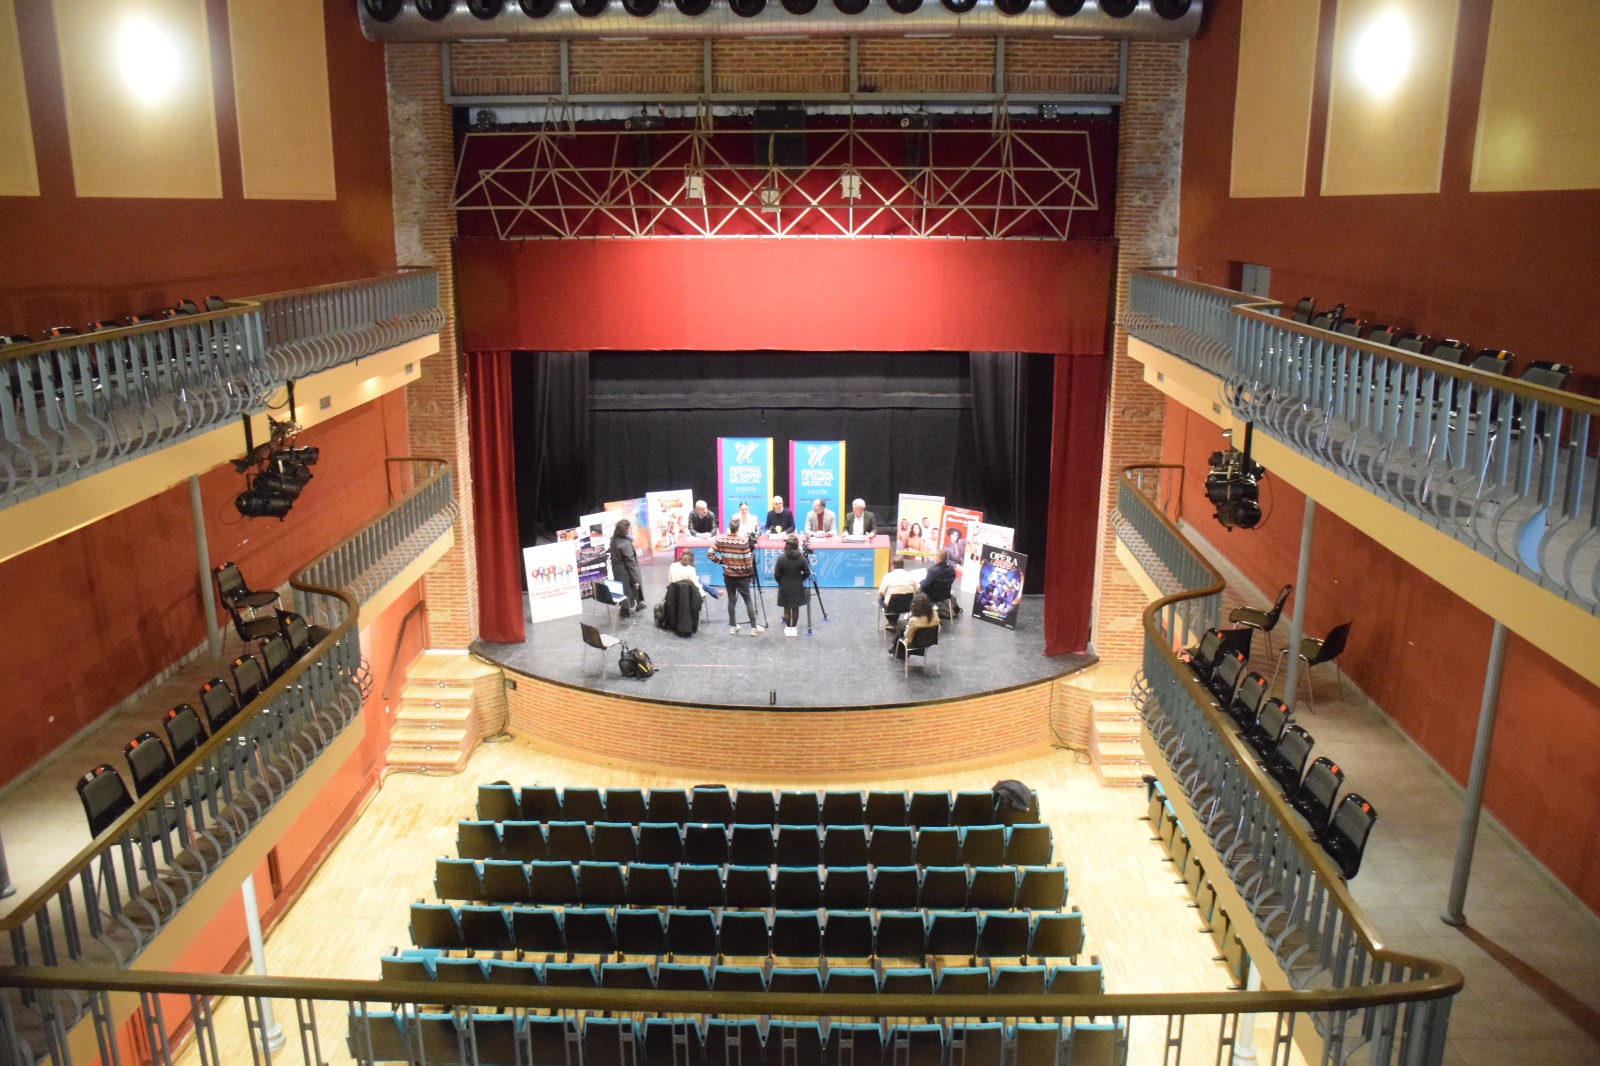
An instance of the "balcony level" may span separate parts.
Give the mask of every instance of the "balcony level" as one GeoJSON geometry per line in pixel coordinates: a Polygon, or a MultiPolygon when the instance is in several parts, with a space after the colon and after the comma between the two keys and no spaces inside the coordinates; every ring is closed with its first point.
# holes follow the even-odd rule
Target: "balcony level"
{"type": "Polygon", "coordinates": [[[1147,269],[1133,275],[1125,320],[1129,355],[1144,365],[1146,382],[1243,439],[1244,425],[1253,426],[1253,458],[1269,471],[1591,682],[1600,683],[1600,502],[1600,464],[1593,441],[1600,401],[1280,317],[1278,305],[1243,293],[1193,283],[1147,269]]]}
{"type": "Polygon", "coordinates": [[[438,352],[442,317],[436,271],[404,270],[395,274],[217,304],[214,309],[38,342],[0,344],[0,562],[152,496],[246,452],[245,423],[257,444],[269,440],[268,414],[283,420],[293,396],[293,420],[304,430],[417,380],[422,359],[438,352]]]}

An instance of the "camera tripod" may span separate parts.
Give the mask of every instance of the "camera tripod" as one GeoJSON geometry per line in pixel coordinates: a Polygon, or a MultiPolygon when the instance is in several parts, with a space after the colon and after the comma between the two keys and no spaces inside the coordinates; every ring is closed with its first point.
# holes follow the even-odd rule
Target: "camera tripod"
{"type": "MultiPolygon", "coordinates": [[[[808,580],[809,586],[809,593],[806,600],[807,634],[812,635],[812,625],[811,602],[814,597],[821,611],[824,621],[828,621],[828,616],[817,579],[813,568],[808,580]]],[[[808,550],[805,555],[809,567],[815,565],[815,555],[808,550]]]]}

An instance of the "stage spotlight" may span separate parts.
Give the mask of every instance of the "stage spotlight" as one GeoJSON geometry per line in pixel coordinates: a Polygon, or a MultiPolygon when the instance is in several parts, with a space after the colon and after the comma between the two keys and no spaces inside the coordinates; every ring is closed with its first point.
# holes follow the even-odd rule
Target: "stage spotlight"
{"type": "Polygon", "coordinates": [[[1152,0],[1152,8],[1158,16],[1166,20],[1178,20],[1185,16],[1192,6],[1192,0],[1152,0]]]}
{"type": "Polygon", "coordinates": [[[1097,0],[1103,13],[1112,18],[1120,19],[1125,18],[1132,14],[1137,6],[1137,0],[1097,0]]]}
{"type": "Polygon", "coordinates": [[[849,16],[859,15],[868,8],[869,0],[834,0],[834,6],[840,13],[849,16]]]}
{"type": "Polygon", "coordinates": [[[271,491],[269,486],[260,486],[261,477],[257,477],[250,486],[236,497],[235,506],[242,517],[274,517],[282,521],[293,506],[293,497],[271,491]]]}
{"type": "Polygon", "coordinates": [[[1032,0],[995,0],[995,7],[1003,16],[1015,16],[1024,13],[1032,0]]]}
{"type": "Polygon", "coordinates": [[[1245,434],[1245,448],[1243,452],[1231,447],[1231,430],[1224,430],[1224,437],[1229,447],[1210,455],[1210,468],[1203,487],[1207,497],[1214,507],[1214,517],[1226,530],[1255,528],[1263,516],[1258,502],[1260,478],[1265,474],[1264,468],[1251,460],[1249,455],[1252,427],[1247,423],[1245,434]]]}
{"type": "Polygon", "coordinates": [[[887,0],[887,4],[891,10],[900,15],[907,15],[912,13],[919,9],[923,0],[887,0]]]}
{"type": "Polygon", "coordinates": [[[760,15],[766,5],[766,0],[729,0],[729,6],[735,15],[744,18],[752,18],[760,15]]]}
{"type": "Polygon", "coordinates": [[[417,13],[427,20],[436,22],[444,20],[451,12],[454,6],[454,0],[414,0],[417,13]]]}
{"type": "Polygon", "coordinates": [[[597,18],[604,13],[608,5],[609,0],[571,0],[572,11],[581,17],[589,19],[597,18]]]}
{"type": "Polygon", "coordinates": [[[365,10],[370,18],[382,23],[387,23],[397,17],[403,5],[401,0],[363,0],[365,10]]]}
{"type": "Polygon", "coordinates": [[[705,14],[711,6],[711,0],[674,0],[675,6],[680,13],[688,17],[697,17],[705,14]]]}
{"type": "Polygon", "coordinates": [[[1046,0],[1047,8],[1058,17],[1067,18],[1077,15],[1081,10],[1084,4],[1084,0],[1046,0]]]}
{"type": "Polygon", "coordinates": [[[624,10],[631,16],[639,18],[645,18],[655,13],[659,6],[660,0],[623,0],[624,10]]]}
{"type": "Polygon", "coordinates": [[[783,8],[792,15],[803,16],[814,10],[817,4],[817,0],[781,0],[783,8]]]}
{"type": "Polygon", "coordinates": [[[481,20],[490,20],[500,15],[504,7],[505,0],[468,0],[467,4],[469,12],[475,17],[481,20]]]}
{"type": "Polygon", "coordinates": [[[552,14],[556,5],[556,0],[519,0],[519,6],[527,17],[535,19],[543,19],[552,14]]]}
{"type": "Polygon", "coordinates": [[[973,10],[976,6],[978,0],[941,0],[942,5],[949,11],[955,14],[964,14],[973,10]]]}

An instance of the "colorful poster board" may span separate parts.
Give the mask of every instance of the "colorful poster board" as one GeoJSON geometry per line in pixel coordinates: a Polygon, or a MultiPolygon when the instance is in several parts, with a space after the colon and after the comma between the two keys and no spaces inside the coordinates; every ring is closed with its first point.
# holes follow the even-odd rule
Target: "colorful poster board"
{"type": "Polygon", "coordinates": [[[558,540],[552,543],[533,546],[522,550],[529,594],[530,620],[535,623],[581,614],[582,605],[578,574],[578,542],[574,540],[558,540]]]}
{"type": "Polygon", "coordinates": [[[846,442],[841,440],[825,441],[791,440],[789,444],[790,483],[788,505],[796,514],[798,524],[803,528],[805,514],[813,508],[816,499],[825,498],[827,509],[832,510],[841,523],[850,507],[846,492],[846,442]]]}
{"type": "Polygon", "coordinates": [[[975,569],[981,564],[981,550],[985,545],[1009,550],[1014,547],[1015,532],[1013,528],[983,522],[979,522],[967,536],[967,551],[966,566],[975,569]]]}
{"type": "Polygon", "coordinates": [[[983,512],[966,508],[947,506],[943,510],[937,541],[940,548],[950,551],[950,562],[957,568],[957,582],[952,595],[957,595],[962,588],[961,580],[965,570],[968,547],[977,526],[982,522],[983,512]]]}
{"type": "Polygon", "coordinates": [[[980,560],[974,585],[973,616],[1008,629],[1015,629],[1020,609],[1027,556],[1004,549],[984,545],[980,552],[980,560]]]}
{"type": "Polygon", "coordinates": [[[646,512],[652,551],[670,554],[678,541],[687,535],[687,517],[693,506],[693,494],[689,489],[670,491],[646,492],[646,512]]]}
{"type": "MultiPolygon", "coordinates": [[[[646,520],[647,504],[644,496],[633,500],[605,502],[603,506],[607,512],[623,512],[632,524],[632,539],[638,556],[641,563],[651,560],[653,554],[650,530],[646,520]]],[[[611,530],[607,529],[608,542],[611,530]]]]}
{"type": "Polygon", "coordinates": [[[718,437],[717,442],[718,477],[717,512],[720,529],[727,529],[729,520],[736,514],[741,503],[746,505],[755,523],[761,522],[769,507],[773,489],[773,438],[734,438],[718,437]]]}
{"type": "Polygon", "coordinates": [[[944,497],[927,495],[901,493],[898,497],[896,527],[894,531],[894,550],[901,555],[923,559],[931,559],[938,548],[938,533],[944,509],[944,497]]]}

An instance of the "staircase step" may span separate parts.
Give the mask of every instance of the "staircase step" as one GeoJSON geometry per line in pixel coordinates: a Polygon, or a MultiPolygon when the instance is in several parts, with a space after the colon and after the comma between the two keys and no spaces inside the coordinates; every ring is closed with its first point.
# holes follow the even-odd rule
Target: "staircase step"
{"type": "Polygon", "coordinates": [[[432,770],[459,770],[465,767],[469,753],[459,749],[437,749],[407,748],[391,748],[386,757],[386,762],[389,767],[413,767],[432,770]]]}
{"type": "Polygon", "coordinates": [[[441,683],[409,678],[401,690],[401,701],[412,700],[423,703],[435,703],[470,702],[473,697],[473,685],[454,682],[441,683]]]}
{"type": "Polygon", "coordinates": [[[1145,764],[1123,763],[1096,765],[1096,771],[1104,787],[1143,787],[1143,776],[1148,772],[1148,768],[1145,764]]]}
{"type": "Polygon", "coordinates": [[[471,719],[474,709],[471,703],[448,703],[437,706],[419,701],[403,701],[395,710],[396,724],[403,723],[423,725],[431,722],[463,726],[471,719]]]}
{"type": "Polygon", "coordinates": [[[434,728],[420,727],[407,724],[399,724],[391,731],[390,742],[392,747],[405,747],[448,748],[460,750],[468,739],[468,731],[461,728],[434,728]]]}
{"type": "Polygon", "coordinates": [[[1112,723],[1105,723],[1096,721],[1094,725],[1093,736],[1097,742],[1128,743],[1138,744],[1140,737],[1142,726],[1138,721],[1127,723],[1120,722],[1112,723]]]}
{"type": "Polygon", "coordinates": [[[1113,762],[1126,762],[1131,761],[1144,762],[1144,753],[1141,745],[1137,742],[1119,741],[1102,741],[1094,746],[1094,754],[1097,764],[1113,762]]]}

